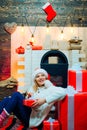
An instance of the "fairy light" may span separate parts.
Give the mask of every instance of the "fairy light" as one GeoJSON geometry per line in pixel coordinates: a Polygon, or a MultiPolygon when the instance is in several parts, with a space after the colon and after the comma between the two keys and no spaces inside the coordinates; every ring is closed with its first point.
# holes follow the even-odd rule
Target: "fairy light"
{"type": "Polygon", "coordinates": [[[72,23],[71,25],[71,29],[70,30],[73,35],[74,32],[74,28],[72,23]]]}
{"type": "Polygon", "coordinates": [[[49,24],[47,24],[46,28],[46,32],[49,33],[49,24]]]}
{"type": "Polygon", "coordinates": [[[33,44],[35,40],[34,39],[34,34],[32,34],[31,38],[31,42],[33,42],[33,44]]]}
{"type": "Polygon", "coordinates": [[[64,34],[63,29],[61,32],[60,39],[63,40],[64,38],[64,34]]]}
{"type": "Polygon", "coordinates": [[[24,33],[24,25],[22,24],[21,28],[21,32],[24,33]]]}

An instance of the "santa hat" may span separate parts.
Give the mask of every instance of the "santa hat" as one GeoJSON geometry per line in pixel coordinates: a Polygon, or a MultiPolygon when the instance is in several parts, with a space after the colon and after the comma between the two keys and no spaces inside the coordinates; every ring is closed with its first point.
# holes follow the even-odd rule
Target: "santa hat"
{"type": "Polygon", "coordinates": [[[48,74],[46,70],[39,68],[40,69],[36,69],[33,74],[32,77],[33,80],[35,80],[35,77],[40,73],[44,74],[46,77],[47,78],[48,78],[48,74]]]}

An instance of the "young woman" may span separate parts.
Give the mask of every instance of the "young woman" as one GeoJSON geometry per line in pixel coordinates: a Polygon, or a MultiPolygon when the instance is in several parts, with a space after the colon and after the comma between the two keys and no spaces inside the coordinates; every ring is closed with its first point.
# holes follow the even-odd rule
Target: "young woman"
{"type": "Polygon", "coordinates": [[[62,100],[66,95],[66,90],[63,88],[54,86],[48,79],[47,81],[48,75],[48,73],[43,69],[37,69],[33,74],[33,79],[34,83],[33,87],[30,88],[28,93],[27,98],[32,97],[36,100],[35,101],[32,106],[33,107],[30,107],[23,105],[23,101],[24,97],[21,93],[17,92],[13,93],[14,94],[10,97],[4,98],[5,99],[0,102],[0,127],[2,127],[3,122],[10,114],[12,112],[15,114],[24,125],[25,127],[25,129],[39,126],[43,121],[46,117],[51,109],[54,103],[58,100],[62,100]]]}

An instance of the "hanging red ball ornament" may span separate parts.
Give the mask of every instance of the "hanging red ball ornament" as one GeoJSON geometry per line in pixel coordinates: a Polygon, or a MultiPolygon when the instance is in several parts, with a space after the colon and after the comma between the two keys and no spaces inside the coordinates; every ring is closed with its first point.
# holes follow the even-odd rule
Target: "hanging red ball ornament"
{"type": "Polygon", "coordinates": [[[25,49],[21,46],[16,49],[16,53],[20,54],[24,54],[25,53],[25,49]]]}

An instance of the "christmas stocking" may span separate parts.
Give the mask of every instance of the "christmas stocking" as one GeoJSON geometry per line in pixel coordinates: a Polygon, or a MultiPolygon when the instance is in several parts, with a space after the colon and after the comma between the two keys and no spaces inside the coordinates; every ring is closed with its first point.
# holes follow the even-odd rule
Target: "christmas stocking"
{"type": "Polygon", "coordinates": [[[54,10],[49,2],[47,2],[42,8],[47,15],[46,21],[47,20],[49,22],[51,22],[56,15],[56,11],[54,10]]]}

